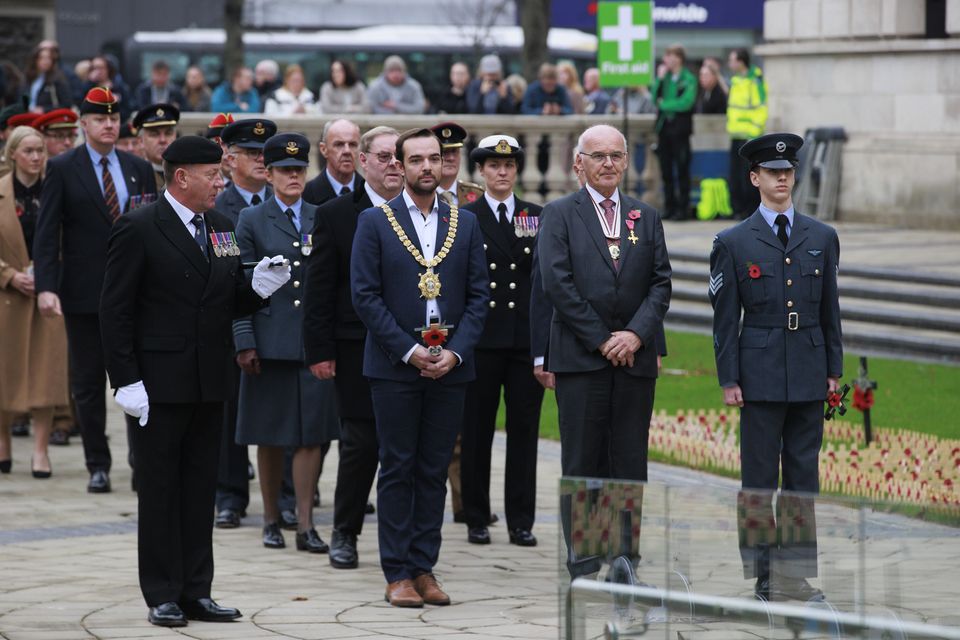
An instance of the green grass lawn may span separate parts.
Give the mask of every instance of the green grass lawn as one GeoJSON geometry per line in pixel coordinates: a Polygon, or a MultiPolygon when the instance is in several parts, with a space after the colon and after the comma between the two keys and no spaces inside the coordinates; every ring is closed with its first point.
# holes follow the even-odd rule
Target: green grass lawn
{"type": "MultiPolygon", "coordinates": [[[[871,357],[869,361],[870,377],[878,382],[872,420],[873,427],[900,428],[929,433],[945,438],[960,438],[960,367],[871,357]]],[[[664,371],[657,383],[655,411],[666,410],[669,414],[681,409],[723,409],[722,396],[718,386],[711,337],[706,335],[667,331],[668,356],[664,361],[664,371]]],[[[541,421],[541,436],[558,440],[557,411],[553,393],[548,391],[544,399],[541,421]]],[[[849,352],[845,357],[845,382],[850,382],[858,376],[859,354],[849,352]]],[[[844,419],[862,425],[862,414],[851,406],[844,419]]],[[[503,426],[503,404],[497,425],[503,426]]],[[[852,401],[852,392],[847,398],[852,401]]]]}

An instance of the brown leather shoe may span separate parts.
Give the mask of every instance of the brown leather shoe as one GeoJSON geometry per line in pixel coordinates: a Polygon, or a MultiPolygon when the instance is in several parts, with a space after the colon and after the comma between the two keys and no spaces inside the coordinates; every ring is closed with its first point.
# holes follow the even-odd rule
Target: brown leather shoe
{"type": "Polygon", "coordinates": [[[385,593],[385,600],[393,606],[398,607],[418,608],[423,607],[424,601],[415,589],[413,581],[409,579],[404,579],[388,584],[385,593]]]}
{"type": "Polygon", "coordinates": [[[428,604],[442,606],[450,604],[450,597],[440,588],[434,575],[429,573],[420,575],[414,579],[413,584],[416,590],[422,597],[423,601],[428,604]]]}

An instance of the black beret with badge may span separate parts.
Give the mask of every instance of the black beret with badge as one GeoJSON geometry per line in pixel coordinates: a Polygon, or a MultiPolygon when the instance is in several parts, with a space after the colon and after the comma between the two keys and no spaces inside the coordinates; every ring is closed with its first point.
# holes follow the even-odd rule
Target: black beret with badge
{"type": "Polygon", "coordinates": [[[166,103],[155,103],[144,107],[137,112],[132,121],[133,127],[137,130],[147,129],[159,127],[174,126],[178,124],[180,117],[180,111],[176,106],[166,103]]]}
{"type": "Polygon", "coordinates": [[[305,167],[309,166],[310,143],[306,137],[297,133],[280,133],[268,139],[263,147],[264,161],[265,166],[281,167],[288,166],[305,167]]]}
{"type": "Polygon", "coordinates": [[[163,160],[174,165],[220,164],[223,152],[220,145],[213,141],[204,137],[193,135],[187,135],[179,138],[170,143],[164,151],[162,155],[163,160]]]}
{"type": "Polygon", "coordinates": [[[743,144],[739,151],[739,155],[750,163],[751,168],[758,166],[769,169],[794,169],[800,165],[797,155],[804,142],[803,138],[794,134],[786,133],[771,133],[750,140],[743,144]]]}
{"type": "Polygon", "coordinates": [[[430,128],[440,140],[442,150],[446,150],[463,147],[465,141],[468,136],[467,131],[461,126],[453,122],[444,122],[430,128]]]}
{"type": "Polygon", "coordinates": [[[273,121],[264,119],[244,119],[235,121],[224,126],[220,134],[221,141],[228,146],[235,146],[252,149],[262,149],[267,141],[277,133],[277,126],[273,121]]]}
{"type": "Polygon", "coordinates": [[[511,136],[503,134],[496,134],[487,136],[480,140],[477,147],[470,152],[470,160],[481,165],[486,159],[499,158],[513,158],[517,159],[518,163],[522,163],[524,156],[524,151],[517,140],[511,136]]]}

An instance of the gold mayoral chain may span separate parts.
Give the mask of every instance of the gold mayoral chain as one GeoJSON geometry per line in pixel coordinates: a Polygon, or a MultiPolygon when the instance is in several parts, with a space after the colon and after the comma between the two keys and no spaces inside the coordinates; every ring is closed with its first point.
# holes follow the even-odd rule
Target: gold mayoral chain
{"type": "Polygon", "coordinates": [[[427,261],[406,234],[397,220],[392,210],[387,203],[380,204],[393,230],[406,249],[420,265],[426,268],[426,272],[420,274],[418,286],[422,298],[432,300],[440,296],[441,284],[438,274],[433,271],[448,254],[454,242],[458,224],[458,207],[451,204],[450,213],[450,220],[447,234],[443,244],[432,260],[427,261]]]}

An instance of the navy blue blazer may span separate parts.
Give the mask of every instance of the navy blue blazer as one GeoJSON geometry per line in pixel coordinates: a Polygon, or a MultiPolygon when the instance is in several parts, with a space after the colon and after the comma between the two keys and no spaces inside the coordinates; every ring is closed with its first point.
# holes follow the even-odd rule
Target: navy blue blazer
{"type": "MultiPolygon", "coordinates": [[[[402,357],[416,344],[424,344],[417,329],[425,324],[426,301],[420,297],[418,286],[420,276],[426,269],[416,262],[396,235],[381,208],[373,207],[361,213],[354,239],[351,262],[352,299],[357,314],[368,330],[365,346],[363,372],[366,377],[399,381],[413,381],[419,378],[419,371],[412,365],[403,362],[402,357]]],[[[452,326],[445,347],[460,355],[462,362],[439,381],[448,384],[466,383],[475,379],[473,353],[483,331],[489,297],[489,278],[484,258],[483,235],[474,213],[460,209],[456,238],[448,255],[435,270],[441,281],[441,294],[437,301],[442,321],[452,326]]],[[[417,248],[422,250],[402,194],[388,203],[404,231],[417,248]]],[[[440,199],[437,245],[442,243],[448,231],[450,207],[440,199]]]]}

